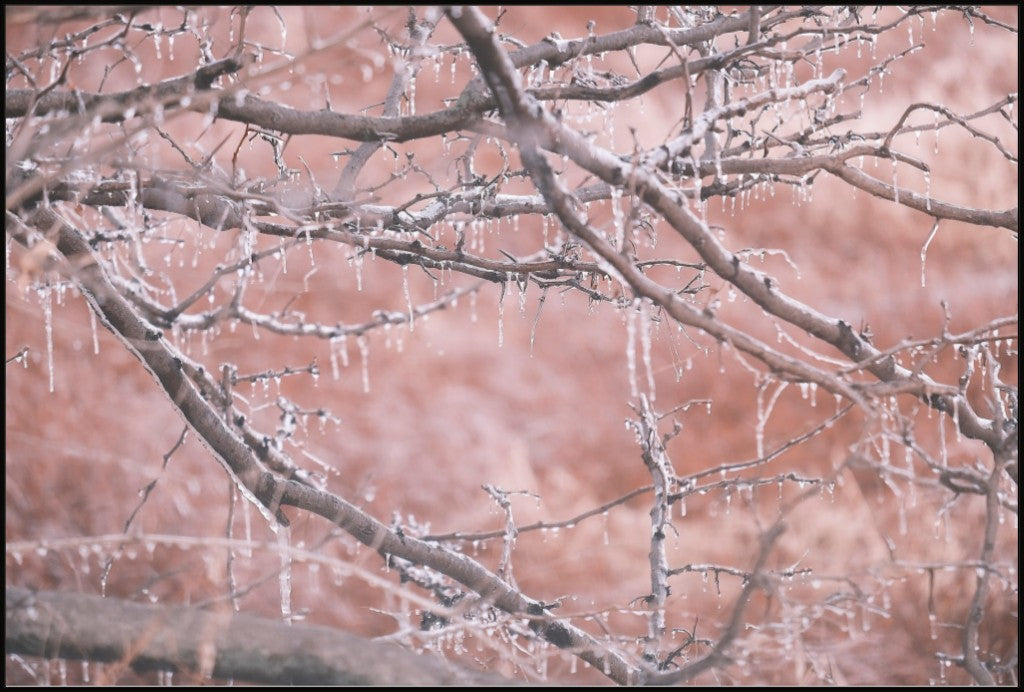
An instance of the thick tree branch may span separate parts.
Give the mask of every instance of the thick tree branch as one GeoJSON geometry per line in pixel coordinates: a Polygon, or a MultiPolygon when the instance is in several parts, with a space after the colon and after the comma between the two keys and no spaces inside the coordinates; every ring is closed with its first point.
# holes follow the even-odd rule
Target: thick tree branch
{"type": "Polygon", "coordinates": [[[139,671],[160,670],[179,672],[186,680],[204,681],[213,678],[277,685],[443,686],[478,685],[509,685],[514,683],[494,675],[460,669],[434,656],[419,655],[390,643],[372,641],[335,629],[319,626],[287,623],[249,614],[164,605],[153,605],[69,592],[34,591],[9,585],[6,589],[5,644],[6,654],[114,663],[139,671]]]}

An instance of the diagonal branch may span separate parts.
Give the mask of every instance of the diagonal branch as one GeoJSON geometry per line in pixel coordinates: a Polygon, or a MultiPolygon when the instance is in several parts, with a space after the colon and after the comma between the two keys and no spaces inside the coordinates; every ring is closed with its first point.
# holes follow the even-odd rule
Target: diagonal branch
{"type": "Polygon", "coordinates": [[[346,500],[300,481],[283,479],[263,470],[253,450],[231,430],[190,379],[186,361],[158,330],[139,317],[129,302],[119,294],[92,253],[82,233],[46,207],[33,213],[25,227],[14,235],[25,244],[32,230],[57,238],[56,247],[65,260],[66,269],[83,290],[91,308],[108,328],[147,368],[197,435],[226,469],[245,497],[262,509],[268,521],[288,524],[281,508],[290,505],[316,514],[335,524],[385,558],[396,557],[433,568],[474,591],[486,602],[508,613],[529,619],[532,631],[560,648],[575,650],[583,659],[621,683],[636,682],[637,671],[623,656],[606,648],[588,633],[566,621],[555,619],[543,602],[529,598],[473,559],[440,546],[397,532],[346,500]]]}
{"type": "Polygon", "coordinates": [[[538,150],[541,146],[566,156],[610,184],[619,185],[631,180],[642,200],[658,212],[701,256],[710,269],[736,287],[767,312],[830,344],[854,362],[869,360],[873,364],[867,369],[882,382],[913,381],[918,398],[944,414],[956,412],[955,420],[964,436],[981,440],[994,451],[1008,444],[1008,432],[977,413],[965,397],[950,393],[929,377],[900,366],[892,357],[875,361],[879,350],[855,332],[847,321],[828,316],[780,291],[770,277],[755,269],[722,245],[714,233],[685,207],[677,195],[663,184],[649,167],[628,162],[593,144],[549,115],[518,88],[519,76],[499,46],[490,41],[482,20],[476,31],[473,46],[482,69],[496,85],[495,94],[538,187],[570,231],[585,241],[637,294],[653,300],[679,322],[695,326],[768,364],[772,369],[817,384],[863,405],[863,395],[834,375],[818,371],[804,363],[781,355],[741,331],[729,328],[707,311],[701,312],[637,271],[630,259],[621,254],[581,219],[567,193],[538,150]]]}

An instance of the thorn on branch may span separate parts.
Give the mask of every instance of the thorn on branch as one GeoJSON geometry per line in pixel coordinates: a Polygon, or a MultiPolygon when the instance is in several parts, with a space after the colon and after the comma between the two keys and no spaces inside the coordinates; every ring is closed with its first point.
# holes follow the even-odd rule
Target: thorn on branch
{"type": "Polygon", "coordinates": [[[853,360],[860,360],[863,349],[860,338],[853,330],[851,326],[844,320],[838,320],[838,327],[840,333],[838,343],[839,348],[853,360]]]}

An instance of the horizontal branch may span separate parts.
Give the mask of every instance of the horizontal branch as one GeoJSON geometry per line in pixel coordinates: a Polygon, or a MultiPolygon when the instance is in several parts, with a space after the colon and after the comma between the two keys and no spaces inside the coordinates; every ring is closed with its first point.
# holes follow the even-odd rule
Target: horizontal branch
{"type": "MultiPolygon", "coordinates": [[[[428,245],[416,238],[409,238],[410,230],[430,227],[452,215],[465,215],[469,218],[504,218],[524,213],[550,213],[550,207],[540,195],[499,195],[486,199],[457,194],[437,201],[420,212],[401,211],[392,206],[328,204],[293,210],[289,215],[303,218],[321,215],[339,216],[335,221],[294,226],[243,218],[241,205],[207,187],[187,186],[156,178],[138,184],[120,181],[105,181],[92,185],[59,184],[47,190],[49,200],[71,201],[92,206],[127,206],[134,202],[151,211],[163,211],[194,219],[215,230],[228,230],[247,226],[269,237],[318,239],[341,243],[400,265],[415,264],[426,269],[448,270],[501,284],[525,276],[542,285],[559,282],[574,286],[583,275],[603,277],[605,272],[595,263],[576,260],[551,250],[543,257],[509,261],[489,258],[469,253],[459,244],[450,249],[442,245],[428,245]]],[[[580,199],[591,201],[611,198],[611,188],[603,183],[577,190],[580,199]]],[[[181,314],[179,309],[160,309],[151,315],[164,324],[181,314]]],[[[258,200],[252,206],[252,214],[271,214],[277,209],[258,200]]],[[[107,234],[100,232],[89,239],[92,244],[110,241],[107,234]]],[[[190,317],[190,328],[205,328],[190,317]]],[[[243,193],[231,193],[241,200],[249,201],[243,193]]],[[[244,263],[253,263],[260,258],[255,255],[244,263]]]]}
{"type": "Polygon", "coordinates": [[[64,112],[89,115],[98,115],[103,121],[118,122],[132,115],[150,111],[156,105],[172,105],[179,99],[192,93],[209,89],[218,77],[236,72],[244,67],[246,61],[240,58],[226,58],[201,67],[192,73],[162,81],[154,85],[144,85],[126,91],[110,94],[87,93],[76,90],[55,89],[42,92],[31,89],[9,89],[5,91],[5,118],[18,118],[30,115],[40,116],[55,112],[64,112]]]}
{"type": "Polygon", "coordinates": [[[1018,233],[1018,207],[1001,211],[964,207],[925,196],[904,188],[896,188],[844,163],[834,161],[823,166],[824,169],[851,185],[883,199],[893,200],[905,206],[938,218],[959,221],[975,225],[1007,228],[1015,233],[1018,233]]]}
{"type": "MultiPolygon", "coordinates": [[[[482,113],[495,107],[493,99],[475,83],[471,81],[453,107],[423,115],[380,117],[345,114],[326,110],[311,111],[297,109],[260,99],[238,86],[221,92],[211,91],[196,95],[187,106],[190,110],[293,135],[321,135],[366,142],[405,141],[437,135],[465,128],[482,113]]],[[[239,60],[229,58],[204,67],[193,74],[111,95],[56,89],[42,95],[31,89],[11,89],[5,92],[5,117],[13,118],[57,112],[98,114],[106,121],[119,121],[136,114],[143,105],[169,101],[173,103],[190,92],[208,88],[214,77],[242,68],[239,60]]],[[[642,24],[603,36],[564,41],[544,41],[516,52],[515,60],[520,67],[543,62],[554,65],[578,56],[620,50],[645,43],[660,45],[684,45],[708,40],[718,35],[744,29],[749,22],[745,14],[735,17],[723,17],[695,28],[668,30],[642,24]]]]}
{"type": "Polygon", "coordinates": [[[6,654],[124,664],[138,671],[164,670],[204,679],[215,678],[274,685],[443,686],[456,685],[508,685],[514,683],[492,674],[461,669],[437,656],[420,655],[390,643],[369,640],[329,627],[288,623],[251,614],[199,609],[194,607],[143,604],[119,599],[71,592],[34,591],[6,586],[5,645],[6,654]]]}

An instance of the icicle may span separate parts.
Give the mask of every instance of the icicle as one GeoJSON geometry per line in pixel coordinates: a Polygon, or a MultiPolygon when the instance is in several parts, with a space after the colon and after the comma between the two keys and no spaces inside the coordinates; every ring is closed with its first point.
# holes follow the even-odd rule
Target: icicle
{"type": "Polygon", "coordinates": [[[503,284],[501,296],[500,295],[498,306],[498,318],[497,322],[498,330],[498,346],[500,349],[503,345],[503,323],[504,301],[504,297],[505,285],[503,284]]]}
{"type": "Polygon", "coordinates": [[[617,187],[612,187],[610,194],[610,201],[613,217],[613,226],[615,230],[615,247],[617,251],[622,252],[624,246],[625,236],[625,227],[624,214],[621,205],[622,190],[617,187]]]}
{"type": "Polygon", "coordinates": [[[547,287],[543,287],[540,298],[538,299],[537,312],[531,327],[530,342],[530,354],[532,359],[537,326],[539,322],[543,305],[546,298],[547,287]]]}
{"type": "Polygon", "coordinates": [[[640,303],[640,313],[638,318],[641,322],[640,328],[642,359],[644,364],[647,378],[648,394],[648,398],[653,403],[656,397],[655,386],[651,356],[651,322],[646,313],[645,305],[642,300],[640,303]]]}
{"type": "Polygon", "coordinates": [[[411,294],[409,284],[409,278],[408,274],[409,264],[402,265],[403,285],[403,292],[407,304],[408,314],[408,327],[410,332],[414,332],[415,314],[411,298],[411,294]]]}
{"type": "MultiPolygon", "coordinates": [[[[362,277],[363,255],[357,255],[354,260],[354,264],[356,275],[357,292],[361,292],[363,287],[362,282],[362,277]]],[[[368,238],[364,235],[364,244],[368,242],[368,238]]]]}
{"type": "Polygon", "coordinates": [[[953,399],[952,423],[956,438],[958,444],[962,442],[962,432],[959,423],[959,399],[953,399]]]}
{"type": "Polygon", "coordinates": [[[940,460],[943,465],[948,464],[948,458],[946,441],[945,418],[941,416],[938,417],[939,435],[940,460]]]}
{"type": "Polygon", "coordinates": [[[627,308],[627,342],[626,349],[628,376],[630,388],[631,398],[635,400],[639,397],[636,372],[636,357],[635,348],[636,326],[636,304],[634,303],[627,308]]]}
{"type": "Polygon", "coordinates": [[[929,246],[936,234],[940,219],[936,218],[928,237],[925,242],[920,253],[921,261],[921,286],[923,289],[926,285],[926,271],[925,273],[926,257],[927,251],[929,246]]]}
{"type": "Polygon", "coordinates": [[[282,527],[277,532],[278,544],[280,551],[279,587],[282,619],[290,624],[292,616],[291,603],[291,582],[292,562],[290,552],[290,528],[282,527]]]}
{"type": "Polygon", "coordinates": [[[329,348],[330,362],[332,370],[332,376],[334,381],[338,381],[340,378],[340,370],[338,360],[338,353],[337,344],[340,343],[344,336],[339,337],[334,337],[329,340],[329,348]]]}
{"type": "Polygon", "coordinates": [[[895,204],[899,204],[899,191],[897,171],[897,160],[894,155],[892,159],[893,167],[893,178],[894,200],[895,204]]]}
{"type": "Polygon", "coordinates": [[[95,312],[91,309],[89,309],[90,322],[92,337],[94,355],[99,355],[99,345],[97,323],[95,312]]]}
{"type": "Polygon", "coordinates": [[[49,377],[49,392],[54,393],[53,339],[52,291],[48,285],[38,290],[42,304],[44,316],[47,354],[47,362],[49,377]]]}
{"type": "Polygon", "coordinates": [[[369,393],[370,389],[368,364],[369,352],[367,341],[364,335],[358,335],[357,342],[361,357],[361,368],[363,389],[364,393],[369,393]]]}

